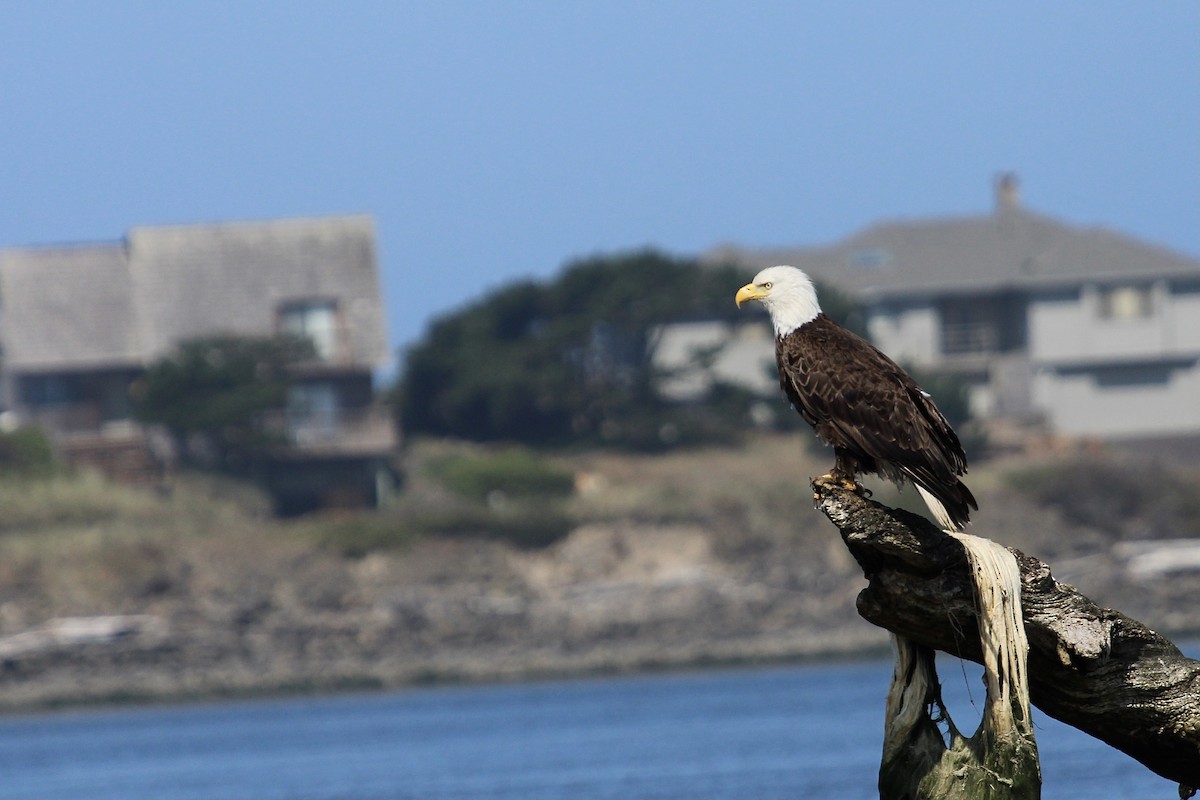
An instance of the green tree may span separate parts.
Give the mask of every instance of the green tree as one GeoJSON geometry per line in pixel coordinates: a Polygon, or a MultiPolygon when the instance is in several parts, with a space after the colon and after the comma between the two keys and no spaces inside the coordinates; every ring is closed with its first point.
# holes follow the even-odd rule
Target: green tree
{"type": "Polygon", "coordinates": [[[734,317],[732,296],[744,272],[730,267],[702,268],[694,260],[674,258],[650,250],[622,255],[584,259],[571,264],[550,284],[527,281],[507,286],[434,323],[425,338],[408,352],[398,392],[402,426],[410,432],[485,440],[509,440],[540,444],[586,441],[637,447],[658,447],[665,425],[684,438],[697,423],[695,410],[685,413],[670,407],[657,396],[650,338],[655,327],[669,321],[734,317]]]}
{"type": "Polygon", "coordinates": [[[218,336],[185,341],[172,353],[151,365],[138,385],[136,415],[141,421],[163,424],[181,445],[180,449],[189,459],[237,473],[250,467],[260,450],[278,440],[263,423],[264,413],[284,409],[294,365],[315,355],[311,343],[304,339],[218,336]]]}
{"type": "MultiPolygon", "coordinates": [[[[551,282],[524,281],[508,285],[433,323],[424,339],[409,350],[396,394],[402,428],[411,433],[452,436],[481,441],[506,440],[530,444],[595,443],[645,449],[680,443],[734,438],[745,428],[749,408],[758,398],[734,386],[716,386],[709,403],[681,405],[663,400],[656,390],[662,375],[652,362],[654,330],[666,323],[694,320],[750,321],[746,311],[738,312],[732,300],[736,289],[752,277],[752,271],[731,265],[704,266],[694,260],[645,251],[576,260],[551,282]]],[[[820,291],[834,318],[852,323],[858,307],[844,295],[823,287],[820,291]]],[[[717,356],[715,352],[698,355],[698,365],[717,356]]]]}

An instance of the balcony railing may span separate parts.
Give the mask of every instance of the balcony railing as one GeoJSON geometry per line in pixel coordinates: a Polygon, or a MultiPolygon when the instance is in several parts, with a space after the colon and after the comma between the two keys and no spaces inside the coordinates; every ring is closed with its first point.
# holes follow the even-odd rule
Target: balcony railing
{"type": "Polygon", "coordinates": [[[283,411],[267,413],[262,421],[266,430],[279,435],[301,454],[339,454],[344,455],[387,452],[395,448],[398,440],[391,415],[387,409],[378,406],[362,409],[342,409],[305,413],[283,411]]]}
{"type": "MultiPolygon", "coordinates": [[[[344,455],[385,453],[397,447],[398,438],[389,409],[374,406],[366,408],[323,410],[306,413],[282,411],[267,412],[258,418],[262,428],[276,441],[282,442],[300,454],[337,454],[344,455]]],[[[140,426],[131,419],[105,421],[95,404],[80,403],[36,410],[26,413],[28,420],[41,426],[58,439],[86,437],[127,438],[140,435],[140,426]]]]}
{"type": "Polygon", "coordinates": [[[981,322],[965,322],[963,323],[943,323],[941,331],[942,354],[947,355],[973,355],[994,353],[999,351],[999,332],[994,324],[981,322]]]}

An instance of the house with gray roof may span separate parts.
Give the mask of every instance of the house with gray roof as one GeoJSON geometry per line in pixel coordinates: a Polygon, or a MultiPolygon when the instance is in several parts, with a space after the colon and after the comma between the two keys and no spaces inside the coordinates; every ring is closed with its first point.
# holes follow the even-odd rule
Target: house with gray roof
{"type": "MultiPolygon", "coordinates": [[[[1200,432],[1200,260],[1105,229],[1075,227],[1021,207],[1014,177],[999,180],[995,212],[971,217],[880,222],[828,247],[760,249],[721,247],[705,255],[705,261],[744,264],[748,275],[773,264],[797,265],[818,280],[853,294],[863,303],[866,326],[874,343],[901,363],[961,375],[971,382],[973,410],[978,417],[1040,423],[1057,433],[1108,437],[1200,432]]],[[[770,347],[764,347],[759,359],[771,364],[770,347]]]]}
{"type": "MultiPolygon", "coordinates": [[[[132,421],[131,385],[147,366],[187,340],[214,335],[265,336],[293,334],[310,338],[317,356],[298,371],[280,427],[293,445],[285,453],[292,463],[325,461],[324,471],[371,471],[396,445],[389,415],[373,405],[373,375],[389,358],[379,284],[373,221],[364,215],[134,228],[119,242],[0,249],[0,344],[3,348],[0,399],[8,415],[43,424],[67,452],[95,452],[102,441],[114,442],[143,434],[132,421]]],[[[304,493],[299,484],[280,488],[280,492],[304,493]]]]}

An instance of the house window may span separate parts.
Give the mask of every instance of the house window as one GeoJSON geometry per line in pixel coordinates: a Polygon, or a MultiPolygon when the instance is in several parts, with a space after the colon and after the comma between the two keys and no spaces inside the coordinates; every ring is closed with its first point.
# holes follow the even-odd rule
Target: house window
{"type": "Polygon", "coordinates": [[[314,300],[286,304],[279,311],[279,332],[309,339],[313,345],[318,357],[324,360],[332,360],[338,355],[339,347],[336,302],[331,300],[314,300]]]}
{"type": "Polygon", "coordinates": [[[32,407],[50,407],[68,405],[82,400],[82,392],[79,380],[73,376],[56,374],[20,376],[18,385],[20,401],[25,405],[32,407]]]}
{"type": "Polygon", "coordinates": [[[1002,292],[992,295],[985,295],[941,298],[937,304],[939,316],[941,354],[947,356],[975,356],[1018,351],[1026,346],[1026,299],[1015,293],[1002,292]]]}
{"type": "Polygon", "coordinates": [[[1153,297],[1152,288],[1148,285],[1126,285],[1120,286],[1101,287],[1098,293],[1098,314],[1101,319],[1112,320],[1130,320],[1150,317],[1153,313],[1153,297]]]}
{"type": "Polygon", "coordinates": [[[943,301],[940,311],[941,352],[945,355],[974,355],[994,353],[1000,349],[1000,321],[997,309],[985,300],[943,301]]]}
{"type": "Polygon", "coordinates": [[[287,396],[287,419],[289,435],[296,444],[313,444],[317,442],[330,440],[336,437],[340,420],[340,404],[336,387],[329,383],[319,382],[315,383],[299,383],[289,388],[287,396]]]}

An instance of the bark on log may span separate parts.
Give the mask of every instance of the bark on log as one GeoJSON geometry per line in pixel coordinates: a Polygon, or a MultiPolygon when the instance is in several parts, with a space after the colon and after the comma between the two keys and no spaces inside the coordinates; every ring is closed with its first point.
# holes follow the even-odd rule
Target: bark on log
{"type": "MultiPolygon", "coordinates": [[[[1181,797],[1200,784],[1200,662],[1183,656],[1175,644],[1119,611],[1099,607],[1072,587],[1055,581],[1046,563],[1013,550],[1021,570],[1023,615],[1029,643],[1028,673],[1032,703],[1050,716],[1090,734],[1135,758],[1158,775],[1181,784],[1181,797]]],[[[858,611],[866,620],[913,641],[982,664],[972,585],[963,549],[956,540],[919,515],[881,505],[841,487],[818,480],[812,483],[816,505],[838,528],[846,545],[870,583],[858,596],[858,611]]]]}

